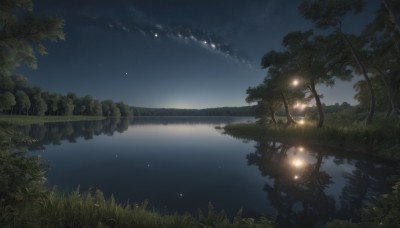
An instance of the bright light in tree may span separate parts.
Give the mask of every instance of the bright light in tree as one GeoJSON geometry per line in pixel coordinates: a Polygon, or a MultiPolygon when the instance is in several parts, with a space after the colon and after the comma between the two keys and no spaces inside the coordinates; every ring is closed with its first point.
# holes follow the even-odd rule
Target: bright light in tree
{"type": "Polygon", "coordinates": [[[296,78],[294,81],[293,79],[292,85],[295,86],[299,85],[299,82],[296,78]]]}
{"type": "Polygon", "coordinates": [[[154,37],[156,37],[157,39],[158,35],[157,32],[156,34],[155,32],[154,37]]]}
{"type": "Polygon", "coordinates": [[[303,125],[304,124],[304,120],[300,120],[299,123],[299,124],[303,125]]]}
{"type": "Polygon", "coordinates": [[[304,161],[301,159],[294,159],[292,163],[293,166],[297,168],[299,168],[303,166],[304,165],[304,161]]]}
{"type": "Polygon", "coordinates": [[[299,177],[300,176],[296,175],[294,177],[295,180],[299,179],[299,177]]]}

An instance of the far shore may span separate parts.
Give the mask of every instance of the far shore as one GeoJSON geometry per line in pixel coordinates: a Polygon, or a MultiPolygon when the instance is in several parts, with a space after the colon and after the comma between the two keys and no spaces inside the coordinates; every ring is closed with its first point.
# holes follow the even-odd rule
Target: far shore
{"type": "Polygon", "coordinates": [[[106,118],[107,117],[101,116],[85,116],[81,115],[61,116],[45,116],[15,115],[0,115],[0,123],[6,123],[18,125],[25,125],[42,123],[55,122],[76,121],[85,121],[98,120],[102,120],[106,118]]]}

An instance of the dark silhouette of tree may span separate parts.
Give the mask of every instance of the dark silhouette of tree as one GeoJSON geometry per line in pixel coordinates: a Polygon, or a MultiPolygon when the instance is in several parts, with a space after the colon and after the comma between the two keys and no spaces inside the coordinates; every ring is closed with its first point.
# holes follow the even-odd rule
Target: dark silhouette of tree
{"type": "MultiPolygon", "coordinates": [[[[366,125],[370,124],[373,120],[375,109],[375,93],[364,63],[360,60],[359,50],[355,44],[355,39],[353,39],[347,34],[342,31],[343,17],[350,12],[357,13],[361,11],[365,5],[365,1],[361,0],[305,0],[300,4],[299,9],[306,19],[310,19],[315,23],[316,27],[324,29],[333,28],[335,33],[343,39],[349,50],[354,62],[353,66],[357,66],[358,70],[363,76],[368,86],[370,94],[370,108],[369,113],[366,119],[366,125]]],[[[342,50],[337,50],[341,52],[342,50]]]]}
{"type": "Polygon", "coordinates": [[[268,83],[268,80],[265,80],[264,82],[256,87],[252,87],[248,88],[247,93],[246,102],[250,103],[257,102],[256,115],[261,118],[261,122],[264,122],[266,119],[266,114],[269,114],[270,118],[273,123],[277,123],[275,116],[276,111],[282,106],[282,102],[279,95],[274,88],[271,88],[272,85],[268,83]]]}
{"type": "Polygon", "coordinates": [[[315,156],[316,163],[304,163],[302,167],[292,168],[293,157],[288,154],[293,152],[294,148],[286,144],[279,143],[263,139],[257,142],[256,151],[247,155],[248,165],[256,165],[260,171],[261,175],[269,177],[273,179],[273,184],[266,184],[264,189],[268,194],[269,201],[278,211],[277,217],[278,223],[285,227],[312,227],[318,224],[322,224],[335,214],[335,201],[333,197],[326,194],[325,190],[331,182],[331,178],[325,171],[321,171],[321,166],[323,162],[323,157],[321,153],[317,153],[309,154],[315,156]],[[301,205],[302,209],[293,209],[297,204],[301,205]]]}
{"type": "Polygon", "coordinates": [[[36,52],[42,55],[46,54],[46,49],[42,42],[45,40],[55,41],[64,39],[63,26],[63,20],[60,18],[50,18],[38,17],[33,14],[33,5],[31,0],[1,0],[0,15],[0,75],[10,75],[19,65],[23,64],[36,69],[36,61],[35,52],[36,52]]]}
{"type": "Polygon", "coordinates": [[[265,80],[267,80],[266,83],[268,83],[275,92],[279,93],[282,100],[286,115],[288,125],[296,123],[290,113],[289,106],[290,103],[293,103],[304,98],[304,93],[300,90],[303,88],[295,88],[297,89],[290,88],[290,81],[292,78],[291,72],[287,71],[287,65],[290,57],[288,52],[281,52],[271,51],[264,55],[261,61],[261,65],[263,69],[268,69],[268,75],[265,80]]]}
{"type": "Polygon", "coordinates": [[[340,48],[339,44],[332,39],[332,37],[314,36],[312,29],[305,32],[292,32],[286,35],[283,39],[283,43],[286,48],[290,56],[288,61],[287,70],[292,72],[293,75],[298,75],[301,82],[302,86],[307,88],[311,94],[310,99],[312,96],[315,100],[319,116],[319,120],[317,124],[318,129],[322,127],[324,123],[324,112],[322,107],[321,96],[316,89],[316,85],[324,83],[325,85],[332,86],[334,83],[334,78],[339,78],[343,80],[348,80],[352,78],[349,70],[346,70],[345,58],[335,56],[330,50],[334,48],[340,48]]]}
{"type": "Polygon", "coordinates": [[[30,100],[28,96],[24,91],[19,90],[17,91],[16,92],[16,96],[15,94],[16,100],[16,106],[18,109],[18,113],[23,113],[24,111],[26,115],[28,115],[28,111],[31,105],[31,104],[30,100]]]}
{"type": "MultiPolygon", "coordinates": [[[[400,113],[400,94],[398,91],[400,84],[399,75],[400,77],[400,71],[398,67],[400,63],[400,31],[397,31],[393,22],[392,24],[392,18],[387,9],[383,4],[382,6],[378,9],[372,22],[369,23],[364,30],[360,38],[363,45],[363,51],[361,56],[363,61],[367,63],[368,69],[375,76],[379,77],[382,82],[383,87],[374,90],[381,90],[385,92],[387,97],[388,102],[387,117],[388,117],[393,113],[399,115],[400,113]]],[[[399,7],[400,5],[397,3],[392,5],[399,7]]],[[[377,100],[377,104],[379,105],[379,100],[377,100]]]]}
{"type": "Polygon", "coordinates": [[[16,100],[14,95],[10,92],[0,93],[0,110],[3,110],[13,112],[11,111],[13,107],[14,106],[16,105],[16,100]]]}

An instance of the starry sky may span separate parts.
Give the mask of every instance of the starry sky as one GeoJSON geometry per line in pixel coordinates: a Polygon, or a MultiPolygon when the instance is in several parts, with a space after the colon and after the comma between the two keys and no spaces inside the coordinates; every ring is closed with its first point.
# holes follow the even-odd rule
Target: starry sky
{"type": "MultiPolygon", "coordinates": [[[[19,69],[29,80],[32,85],[40,87],[47,91],[63,93],[74,92],[81,96],[88,94],[100,100],[111,99],[139,107],[200,108],[247,105],[245,101],[247,87],[259,84],[266,75],[266,71],[260,68],[260,58],[270,50],[282,50],[281,41],[283,36],[291,31],[307,30],[314,26],[303,18],[297,10],[299,0],[149,0],[35,0],[35,14],[49,16],[62,16],[65,20],[66,41],[47,44],[49,54],[38,58],[38,70],[30,70],[25,68],[19,69]]],[[[324,94],[323,102],[330,104],[346,101],[354,105],[352,84],[362,77],[357,77],[351,82],[338,82],[334,88],[319,87],[319,91],[324,94]]],[[[373,16],[379,1],[370,1],[365,10],[357,16],[347,16],[344,30],[357,34],[373,16]]]]}

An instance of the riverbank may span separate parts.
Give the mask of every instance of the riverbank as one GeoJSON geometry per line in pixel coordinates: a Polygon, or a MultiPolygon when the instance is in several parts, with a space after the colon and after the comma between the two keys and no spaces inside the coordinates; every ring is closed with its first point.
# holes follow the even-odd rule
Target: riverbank
{"type": "Polygon", "coordinates": [[[103,116],[84,116],[80,115],[62,116],[34,116],[12,115],[0,115],[0,123],[7,123],[17,125],[25,125],[43,123],[52,122],[56,122],[77,121],[83,121],[98,120],[102,120],[106,118],[103,116]]]}
{"type": "Polygon", "coordinates": [[[301,125],[292,126],[288,126],[276,124],[268,124],[248,123],[232,124],[224,127],[225,133],[237,138],[257,141],[266,138],[272,140],[290,143],[315,145],[332,147],[340,149],[345,152],[367,153],[371,155],[393,160],[400,161],[400,121],[390,121],[384,120],[367,127],[359,123],[354,124],[344,123],[328,124],[321,129],[316,128],[314,124],[310,123],[301,125]]]}

